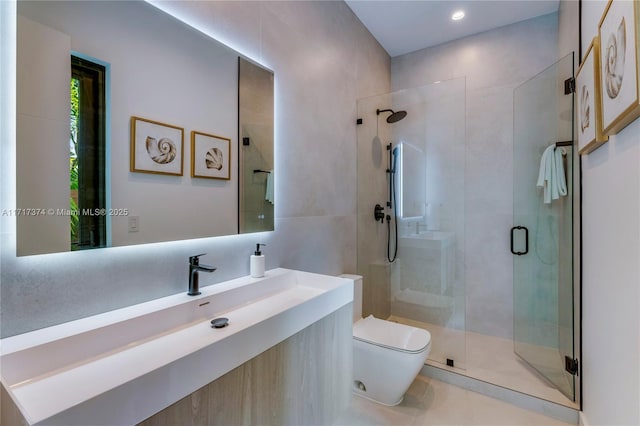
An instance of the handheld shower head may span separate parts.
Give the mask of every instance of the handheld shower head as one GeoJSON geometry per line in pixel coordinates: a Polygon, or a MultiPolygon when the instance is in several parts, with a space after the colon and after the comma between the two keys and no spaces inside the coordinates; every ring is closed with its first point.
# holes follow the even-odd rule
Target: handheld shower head
{"type": "Polygon", "coordinates": [[[389,109],[382,109],[384,110],[377,109],[375,114],[379,115],[384,112],[391,112],[391,113],[386,119],[387,123],[393,124],[405,118],[408,112],[404,111],[400,111],[394,112],[393,110],[389,109]]]}
{"type": "Polygon", "coordinates": [[[394,148],[393,147],[392,154],[393,158],[392,159],[392,164],[391,173],[395,174],[397,169],[397,160],[399,156],[400,152],[400,150],[399,145],[394,148]]]}

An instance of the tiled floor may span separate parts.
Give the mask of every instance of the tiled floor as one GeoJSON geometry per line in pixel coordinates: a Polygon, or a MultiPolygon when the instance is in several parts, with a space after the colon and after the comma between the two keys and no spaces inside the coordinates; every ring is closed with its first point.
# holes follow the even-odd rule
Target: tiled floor
{"type": "Polygon", "coordinates": [[[489,336],[476,333],[453,330],[434,325],[392,316],[391,320],[426,329],[432,334],[432,348],[427,364],[432,365],[470,377],[528,394],[542,399],[573,408],[578,408],[577,404],[570,400],[560,392],[551,384],[525,363],[514,353],[512,340],[489,336]],[[459,363],[463,368],[451,368],[444,365],[444,360],[451,354],[458,356],[461,362],[456,361],[456,367],[459,363]],[[433,360],[443,360],[437,363],[433,360]]]}
{"type": "Polygon", "coordinates": [[[569,426],[570,424],[535,413],[492,398],[423,376],[418,376],[406,394],[402,403],[393,407],[383,406],[354,395],[350,406],[334,424],[334,426],[385,425],[399,426],[436,425],[539,426],[547,425],[560,426],[569,426]]]}

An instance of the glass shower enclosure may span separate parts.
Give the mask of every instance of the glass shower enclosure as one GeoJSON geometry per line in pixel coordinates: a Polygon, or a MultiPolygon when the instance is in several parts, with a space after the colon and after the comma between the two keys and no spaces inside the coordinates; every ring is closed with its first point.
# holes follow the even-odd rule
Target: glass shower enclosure
{"type": "Polygon", "coordinates": [[[432,346],[429,359],[434,362],[465,369],[466,351],[465,318],[464,242],[465,220],[464,198],[465,190],[465,78],[457,78],[420,87],[362,99],[358,103],[358,151],[358,273],[364,277],[363,314],[427,329],[438,344],[432,346]]]}
{"type": "MultiPolygon", "coordinates": [[[[493,233],[481,233],[469,201],[484,195],[473,192],[465,183],[467,176],[488,187],[492,177],[478,172],[474,151],[480,148],[468,144],[466,132],[467,96],[465,77],[362,99],[357,102],[357,273],[363,276],[363,314],[427,329],[433,337],[427,364],[570,406],[575,402],[576,379],[571,371],[577,366],[573,274],[573,180],[575,160],[573,142],[573,93],[565,94],[565,80],[573,78],[573,55],[569,55],[513,90],[513,145],[501,149],[513,149],[513,224],[498,221],[493,233]],[[513,305],[498,314],[485,307],[484,318],[487,322],[511,321],[513,315],[513,335],[505,336],[466,322],[467,308],[481,309],[476,293],[493,296],[492,290],[503,292],[495,296],[510,296],[513,285],[513,305]],[[495,257],[500,264],[499,274],[509,274],[509,236],[513,255],[513,281],[507,279],[504,287],[489,285],[500,278],[493,269],[466,265],[484,257],[471,251],[479,235],[496,241],[480,241],[501,252],[495,257]]],[[[486,203],[472,206],[486,209],[483,214],[504,214],[486,203]]],[[[507,186],[499,197],[509,200],[507,186]]],[[[512,179],[505,167],[503,179],[512,179]]]]}

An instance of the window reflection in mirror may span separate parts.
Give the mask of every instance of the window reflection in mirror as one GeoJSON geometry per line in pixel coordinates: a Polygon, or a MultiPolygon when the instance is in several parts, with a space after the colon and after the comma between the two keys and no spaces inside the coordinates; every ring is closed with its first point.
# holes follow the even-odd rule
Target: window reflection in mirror
{"type": "Polygon", "coordinates": [[[71,251],[102,247],[106,247],[106,215],[100,214],[101,209],[106,209],[105,176],[105,123],[106,119],[105,96],[105,83],[106,71],[104,66],[72,55],[71,60],[70,102],[70,160],[70,206],[69,210],[71,251]]]}
{"type": "Polygon", "coordinates": [[[265,231],[274,230],[275,183],[274,160],[274,77],[273,72],[252,63],[239,57],[239,141],[239,166],[240,174],[239,197],[239,233],[265,231]]]}

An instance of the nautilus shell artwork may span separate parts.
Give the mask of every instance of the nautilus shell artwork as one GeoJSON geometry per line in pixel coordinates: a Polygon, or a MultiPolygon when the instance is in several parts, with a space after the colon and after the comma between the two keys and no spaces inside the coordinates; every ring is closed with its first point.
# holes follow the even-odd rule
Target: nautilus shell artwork
{"type": "Polygon", "coordinates": [[[146,144],[149,155],[153,161],[159,164],[168,164],[176,158],[176,146],[170,138],[161,138],[158,140],[151,136],[147,136],[146,144]]]}
{"type": "Polygon", "coordinates": [[[162,164],[167,164],[172,162],[176,156],[176,147],[173,141],[169,138],[164,137],[159,140],[151,136],[147,136],[146,141],[146,149],[150,157],[155,163],[162,164]]]}
{"type": "Polygon", "coordinates": [[[207,169],[221,170],[223,166],[223,161],[224,159],[223,152],[218,148],[215,147],[208,150],[205,156],[205,161],[207,169]]]}
{"type": "Polygon", "coordinates": [[[618,95],[622,85],[624,74],[626,39],[626,26],[624,16],[618,27],[617,32],[612,32],[608,38],[605,56],[605,85],[607,94],[610,99],[615,99],[618,95]]]}
{"type": "Polygon", "coordinates": [[[590,99],[589,91],[586,85],[583,85],[581,90],[580,109],[580,124],[581,130],[584,134],[585,129],[589,128],[590,124],[590,106],[589,97],[590,99]]]}

